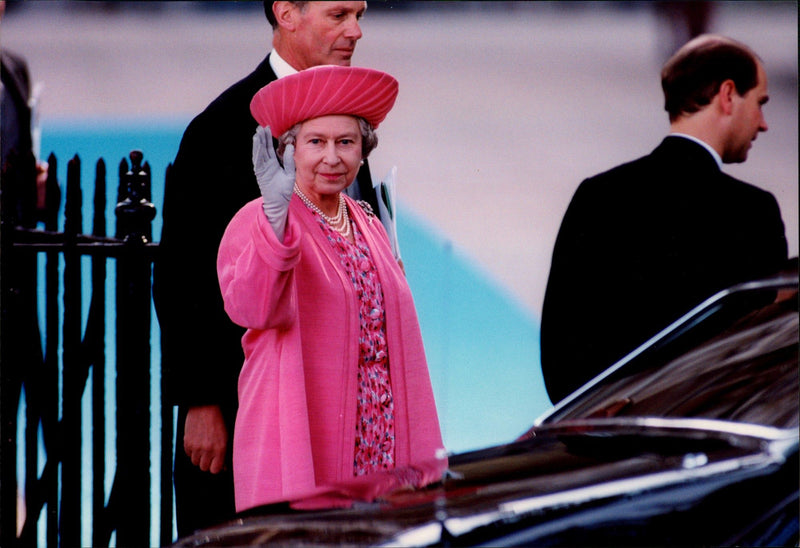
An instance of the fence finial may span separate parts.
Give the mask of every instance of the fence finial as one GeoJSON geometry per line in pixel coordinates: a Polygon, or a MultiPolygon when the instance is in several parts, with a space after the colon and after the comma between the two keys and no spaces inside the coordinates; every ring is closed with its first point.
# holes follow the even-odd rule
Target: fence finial
{"type": "MultiPolygon", "coordinates": [[[[129,156],[131,160],[131,169],[121,175],[119,194],[120,200],[115,209],[117,217],[117,232],[116,237],[128,242],[133,242],[145,244],[149,242],[151,231],[151,221],[155,218],[156,212],[155,206],[147,198],[150,194],[150,174],[148,169],[142,165],[143,155],[140,150],[132,150],[129,156]]],[[[123,160],[123,164],[127,163],[123,160]]]]}

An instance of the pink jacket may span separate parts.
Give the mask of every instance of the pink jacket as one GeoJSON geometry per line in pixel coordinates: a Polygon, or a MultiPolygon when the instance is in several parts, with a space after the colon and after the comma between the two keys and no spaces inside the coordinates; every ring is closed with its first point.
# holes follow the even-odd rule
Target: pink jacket
{"type": "MultiPolygon", "coordinates": [[[[234,322],[248,329],[242,340],[246,359],[239,380],[239,406],[234,435],[233,459],[236,505],[238,511],[265,503],[302,498],[353,478],[355,436],[359,321],[357,297],[353,286],[312,213],[295,195],[291,200],[284,243],[278,241],[263,212],[260,198],[244,206],[231,221],[222,239],[217,262],[218,275],[226,311],[234,322]]],[[[384,294],[390,373],[395,406],[396,460],[397,468],[441,459],[443,445],[415,307],[406,279],[391,253],[385,231],[377,217],[370,217],[353,201],[347,198],[350,214],[364,235],[377,267],[384,294]]]]}

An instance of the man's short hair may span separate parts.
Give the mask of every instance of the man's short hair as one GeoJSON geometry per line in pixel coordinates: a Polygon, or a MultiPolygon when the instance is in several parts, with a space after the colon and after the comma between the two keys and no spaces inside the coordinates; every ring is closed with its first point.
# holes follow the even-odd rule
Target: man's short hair
{"type": "MultiPolygon", "coordinates": [[[[265,15],[273,30],[275,30],[278,25],[272,8],[275,1],[265,0],[263,1],[264,7],[265,15]]],[[[292,4],[294,4],[302,10],[303,10],[307,1],[292,1],[290,0],[292,4]]]]}
{"type": "Polygon", "coordinates": [[[694,113],[707,106],[718,92],[722,83],[727,80],[733,80],[738,95],[743,95],[758,84],[758,59],[754,52],[744,44],[723,36],[713,35],[701,35],[681,47],[665,64],[661,73],[661,82],[665,100],[665,109],[669,114],[670,121],[675,121],[682,113],[694,113]]]}

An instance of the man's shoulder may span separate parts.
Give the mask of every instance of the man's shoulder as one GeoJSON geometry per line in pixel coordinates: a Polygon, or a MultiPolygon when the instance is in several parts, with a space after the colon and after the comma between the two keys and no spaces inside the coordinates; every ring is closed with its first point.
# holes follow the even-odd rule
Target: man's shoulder
{"type": "Polygon", "coordinates": [[[24,57],[8,49],[3,49],[0,53],[0,61],[4,67],[11,71],[22,70],[27,71],[27,63],[24,57]]]}
{"type": "Polygon", "coordinates": [[[269,65],[267,57],[255,70],[229,87],[218,96],[200,113],[192,121],[189,127],[193,128],[208,126],[227,126],[239,124],[243,121],[249,124],[255,124],[250,114],[249,106],[253,96],[260,89],[277,78],[269,65]]]}
{"type": "Polygon", "coordinates": [[[0,52],[0,61],[2,64],[3,82],[5,85],[15,87],[25,98],[29,94],[30,80],[28,66],[25,58],[7,49],[5,49],[0,52]]]}
{"type": "Polygon", "coordinates": [[[627,190],[632,185],[636,185],[640,184],[644,173],[652,169],[653,160],[652,155],[648,154],[622,163],[584,179],[579,186],[579,190],[585,193],[589,193],[600,192],[605,193],[616,190],[623,192],[627,190]]]}
{"type": "Polygon", "coordinates": [[[246,105],[249,113],[249,106],[250,102],[257,91],[278,78],[276,76],[265,60],[261,65],[252,72],[225,90],[215,99],[210,103],[206,110],[212,112],[223,109],[231,105],[246,105]]]}
{"type": "Polygon", "coordinates": [[[700,145],[687,139],[668,137],[648,153],[610,168],[586,179],[583,184],[590,188],[602,187],[606,190],[617,188],[621,191],[631,190],[631,187],[641,189],[645,182],[650,186],[683,180],[687,181],[697,177],[706,178],[713,172],[718,172],[712,156],[700,145]]]}
{"type": "Polygon", "coordinates": [[[748,183],[721,171],[720,181],[720,185],[728,199],[735,200],[754,206],[766,203],[777,203],[775,196],[769,191],[754,184],[748,183]]]}

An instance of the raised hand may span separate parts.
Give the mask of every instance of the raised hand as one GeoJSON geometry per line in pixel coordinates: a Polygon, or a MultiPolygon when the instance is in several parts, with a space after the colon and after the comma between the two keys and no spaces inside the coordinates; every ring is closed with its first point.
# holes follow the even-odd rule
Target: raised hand
{"type": "Polygon", "coordinates": [[[254,134],[252,156],[254,171],[262,195],[264,212],[278,239],[283,241],[289,204],[291,200],[295,181],[294,146],[290,144],[286,146],[283,156],[283,167],[279,161],[273,143],[269,127],[263,127],[259,126],[254,134]]]}

